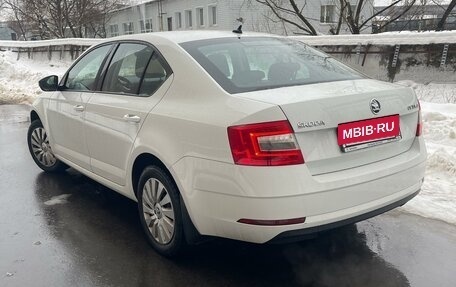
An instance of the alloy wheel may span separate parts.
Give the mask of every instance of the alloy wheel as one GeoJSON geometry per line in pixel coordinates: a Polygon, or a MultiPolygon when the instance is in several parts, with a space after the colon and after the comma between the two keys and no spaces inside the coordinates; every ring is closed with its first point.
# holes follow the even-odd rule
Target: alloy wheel
{"type": "Polygon", "coordinates": [[[152,236],[156,242],[164,245],[169,243],[172,239],[174,235],[175,215],[173,205],[169,194],[162,182],[155,178],[150,178],[145,182],[143,189],[142,201],[143,209],[143,215],[148,228],[152,236]]]}
{"type": "Polygon", "coordinates": [[[52,151],[46,131],[41,127],[37,127],[32,131],[31,136],[31,146],[34,157],[45,167],[51,167],[55,164],[57,160],[55,156],[52,151]]]}

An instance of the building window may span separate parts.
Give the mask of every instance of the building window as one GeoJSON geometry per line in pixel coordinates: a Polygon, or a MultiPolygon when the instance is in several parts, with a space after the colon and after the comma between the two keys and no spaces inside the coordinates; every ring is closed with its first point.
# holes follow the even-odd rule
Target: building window
{"type": "Polygon", "coordinates": [[[148,19],[144,20],[140,20],[139,22],[140,28],[140,32],[142,33],[146,33],[153,32],[152,25],[152,19],[148,19]]]}
{"type": "Polygon", "coordinates": [[[112,24],[114,25],[109,25],[109,30],[111,38],[112,37],[119,36],[119,32],[118,25],[116,24],[112,24]]]}
{"type": "Polygon", "coordinates": [[[216,26],[217,24],[217,6],[209,6],[209,24],[212,26],[216,26]]]}
{"type": "Polygon", "coordinates": [[[182,14],[180,12],[176,12],[175,14],[176,24],[176,29],[181,29],[182,27],[182,14]]]}
{"type": "Polygon", "coordinates": [[[335,22],[334,18],[334,14],[335,6],[333,5],[322,5],[321,8],[320,22],[323,23],[333,23],[335,22]]]}
{"type": "Polygon", "coordinates": [[[197,23],[199,27],[205,26],[204,25],[204,12],[203,8],[197,8],[196,11],[197,23]]]}
{"type": "Polygon", "coordinates": [[[168,27],[168,31],[172,31],[173,30],[172,25],[172,21],[173,23],[172,18],[173,17],[168,17],[167,20],[168,27]]]}
{"type": "Polygon", "coordinates": [[[186,24],[186,28],[192,28],[192,12],[191,10],[187,10],[186,12],[185,10],[185,18],[186,24]]]}
{"type": "Polygon", "coordinates": [[[134,26],[133,22],[129,22],[127,23],[123,23],[123,30],[125,35],[132,34],[134,33],[134,26]]]}

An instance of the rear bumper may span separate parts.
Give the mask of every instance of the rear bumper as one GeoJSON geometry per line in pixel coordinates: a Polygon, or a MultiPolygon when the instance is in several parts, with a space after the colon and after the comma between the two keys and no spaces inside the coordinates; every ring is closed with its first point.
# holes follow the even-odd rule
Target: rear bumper
{"type": "Polygon", "coordinates": [[[327,224],[296,230],[285,231],[274,238],[267,243],[286,243],[293,242],[305,239],[313,236],[314,234],[328,230],[352,224],[371,218],[384,213],[393,209],[401,206],[405,204],[414,197],[419,194],[420,190],[419,190],[412,194],[404,198],[392,203],[372,211],[339,221],[327,224]]]}
{"type": "Polygon", "coordinates": [[[191,219],[198,231],[203,235],[216,236],[257,243],[263,243],[273,240],[278,241],[284,238],[297,237],[369,218],[403,204],[409,200],[419,192],[424,176],[426,154],[423,139],[418,139],[410,151],[390,159],[348,170],[317,176],[310,175],[305,165],[265,168],[239,166],[195,158],[187,158],[174,165],[174,171],[179,180],[178,184],[191,219]],[[241,218],[261,220],[272,220],[298,218],[306,217],[305,223],[281,226],[262,226],[245,224],[237,222],[241,218]]]}

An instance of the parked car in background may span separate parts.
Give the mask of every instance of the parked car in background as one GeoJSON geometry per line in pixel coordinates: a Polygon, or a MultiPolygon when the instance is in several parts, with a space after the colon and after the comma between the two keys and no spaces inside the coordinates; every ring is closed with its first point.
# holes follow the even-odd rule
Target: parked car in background
{"type": "Polygon", "coordinates": [[[174,256],[187,243],[194,243],[201,236],[213,236],[258,243],[298,240],[311,233],[360,221],[404,204],[418,193],[423,182],[426,154],[421,128],[420,106],[412,89],[370,79],[323,53],[301,42],[282,37],[260,34],[241,34],[208,32],[170,32],[123,36],[110,39],[89,49],[76,61],[61,79],[51,75],[39,82],[45,92],[33,105],[28,141],[31,154],[37,165],[45,171],[56,172],[71,167],[102,184],[138,202],[140,219],[148,240],[160,254],[174,256]]]}

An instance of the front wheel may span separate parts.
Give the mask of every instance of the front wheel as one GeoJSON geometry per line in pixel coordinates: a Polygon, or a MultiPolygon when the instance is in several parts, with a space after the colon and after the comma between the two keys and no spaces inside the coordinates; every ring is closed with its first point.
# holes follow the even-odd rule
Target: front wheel
{"type": "Polygon", "coordinates": [[[68,168],[65,164],[56,158],[51,148],[48,135],[42,124],[40,120],[34,120],[31,124],[28,130],[27,140],[30,153],[33,159],[38,166],[43,170],[47,172],[56,172],[63,171],[68,168]]]}
{"type": "Polygon", "coordinates": [[[171,257],[177,255],[184,245],[184,238],[179,194],[177,188],[167,173],[157,166],[149,166],[144,169],[139,180],[138,189],[138,207],[141,223],[149,242],[157,252],[165,256],[171,257]]]}

